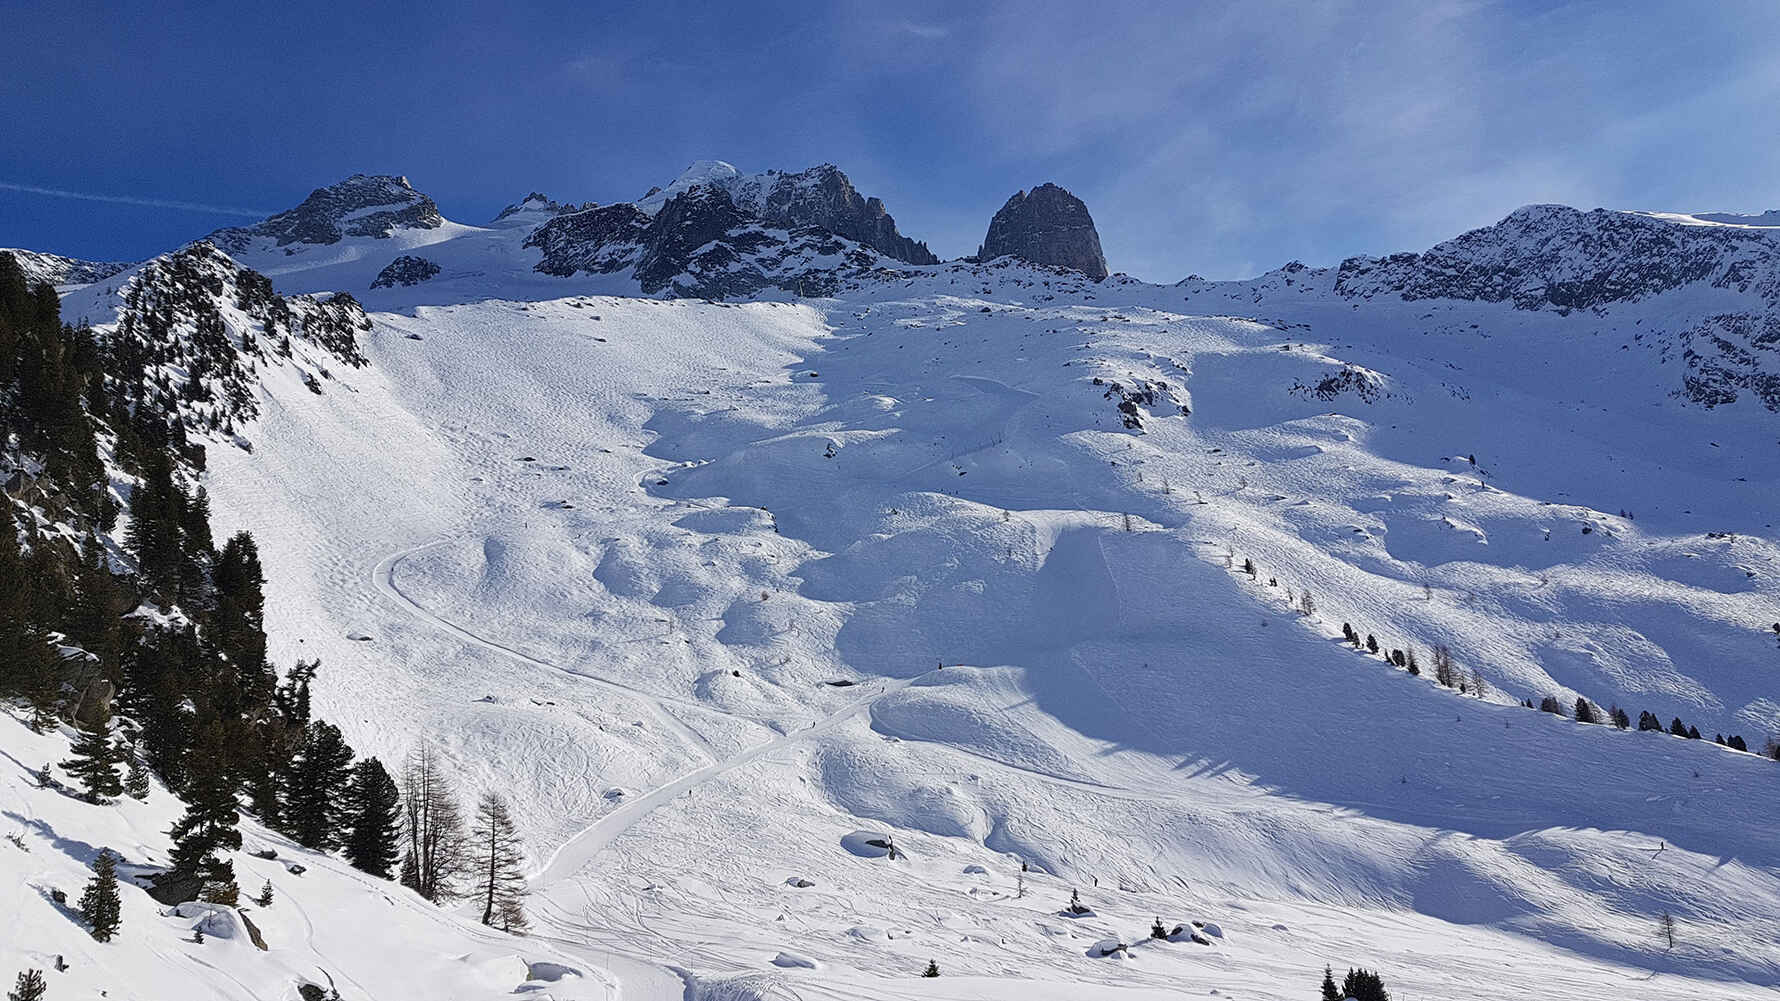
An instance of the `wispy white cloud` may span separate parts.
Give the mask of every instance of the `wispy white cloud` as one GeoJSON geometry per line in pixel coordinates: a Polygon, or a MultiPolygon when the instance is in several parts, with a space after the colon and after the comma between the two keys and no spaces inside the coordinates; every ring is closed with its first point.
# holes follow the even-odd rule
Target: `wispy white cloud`
{"type": "Polygon", "coordinates": [[[957,86],[978,121],[986,168],[1005,171],[1008,190],[1050,179],[1078,191],[1096,215],[1111,264],[1146,278],[1173,279],[1190,270],[1239,278],[1244,261],[1331,263],[1345,254],[1417,249],[1536,201],[1649,208],[1711,204],[1756,209],[1780,200],[1780,148],[1767,110],[1780,95],[1770,39],[1780,34],[1780,4],[1728,0],[1706,12],[1684,5],[1512,4],[1454,0],[1129,4],[1110,0],[1102,5],[1010,3],[987,8],[977,27],[984,42],[975,58],[958,65],[957,86]]]}
{"type": "Polygon", "coordinates": [[[156,208],[161,208],[220,215],[259,219],[271,215],[268,211],[158,198],[105,194],[0,181],[0,190],[54,197],[156,208]]]}

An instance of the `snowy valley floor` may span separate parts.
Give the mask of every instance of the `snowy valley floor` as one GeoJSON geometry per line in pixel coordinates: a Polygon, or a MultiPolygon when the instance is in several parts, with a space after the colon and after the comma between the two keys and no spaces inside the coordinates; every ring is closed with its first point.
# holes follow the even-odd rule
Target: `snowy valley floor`
{"type": "MultiPolygon", "coordinates": [[[[818,998],[1312,997],[1324,964],[1378,968],[1399,999],[1764,997],[1780,984],[1780,765],[1701,742],[1582,725],[1518,707],[1520,697],[1582,696],[1761,740],[1780,727],[1780,655],[1764,625],[1780,619],[1771,415],[1704,414],[1667,403],[1648,371],[1609,352],[1554,343],[1547,315],[1415,304],[1363,326],[1316,302],[1268,301],[1257,322],[1223,290],[1077,283],[1021,268],[951,269],[813,304],[672,302],[599,296],[427,303],[430,288],[368,296],[371,364],[311,394],[291,369],[271,370],[252,452],[212,449],[210,482],[219,531],[253,530],[270,573],[267,629],[278,661],[322,657],[316,705],[362,752],[397,761],[422,738],[442,747],[468,786],[508,790],[536,861],[533,939],[502,944],[324,861],[287,894],[322,928],[331,893],[382,893],[425,992],[363,984],[364,997],[493,998],[517,985],[454,980],[446,955],[571,963],[585,975],[536,985],[534,997],[781,997],[818,998]],[[1490,683],[1490,699],[1459,696],[1340,643],[1342,621],[1422,656],[1440,642],[1490,683]],[[1211,944],[1140,942],[1156,920],[1212,924],[1211,944]],[[1305,392],[1346,362],[1376,377],[1366,394],[1305,392]],[[868,858],[858,831],[892,836],[904,859],[868,858]],[[1664,910],[1680,924],[1673,951],[1657,941],[1664,910]],[[1133,400],[1144,433],[1124,427],[1120,391],[1133,400]],[[1073,887],[1096,916],[1060,915],[1073,887]],[[1127,955],[1092,955],[1106,937],[1133,944],[1127,955]]],[[[8,821],[53,844],[58,802],[8,772],[8,821]]],[[[276,941],[353,968],[387,963],[380,938],[355,957],[282,927],[276,941]]],[[[107,813],[141,858],[164,852],[164,818],[107,813]]],[[[55,751],[0,720],[21,770],[55,751]]],[[[209,979],[210,996],[279,997],[272,976],[241,995],[209,979]]]]}

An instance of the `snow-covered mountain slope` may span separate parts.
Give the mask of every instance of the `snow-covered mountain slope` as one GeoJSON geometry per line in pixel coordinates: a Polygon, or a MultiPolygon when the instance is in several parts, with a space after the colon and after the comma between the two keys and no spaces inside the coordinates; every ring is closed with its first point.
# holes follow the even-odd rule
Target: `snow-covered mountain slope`
{"type": "MultiPolygon", "coordinates": [[[[1325,963],[1381,969],[1397,997],[1748,998],[1780,987],[1780,763],[1713,744],[1712,734],[1780,735],[1776,417],[1753,391],[1706,406],[1686,392],[1686,331],[1706,316],[1767,310],[1768,259],[1760,245],[1623,227],[1683,225],[1534,210],[1420,256],[1168,288],[1018,264],[908,266],[834,275],[828,298],[734,303],[637,298],[637,273],[540,275],[529,237],[577,216],[539,206],[544,226],[469,227],[420,249],[370,235],[287,256],[278,291],[350,290],[370,313],[363,367],[342,366],[320,396],[288,365],[263,369],[247,450],[213,448],[208,481],[219,534],[252,529],[269,570],[267,628],[277,662],[321,656],[316,705],[364,753],[395,761],[423,737],[441,745],[467,786],[510,793],[532,854],[537,938],[613,978],[624,996],[839,997],[1310,997],[1325,963]],[[1548,696],[1685,719],[1705,740],[1593,726],[1520,707],[1548,696]],[[1419,657],[1420,677],[1341,641],[1342,623],[1419,657]],[[422,281],[369,287],[403,253],[440,267],[422,281]],[[1208,924],[1204,943],[1141,941],[1156,921],[1208,924]],[[1431,680],[1434,647],[1450,647],[1468,693],[1431,680]],[[1686,284],[1660,275],[1667,252],[1704,262],[1686,284]],[[1060,914],[1074,888],[1093,915],[1060,914]],[[1665,912],[1677,921],[1672,949],[1656,932],[1665,912]],[[1515,275],[1484,283],[1481,261],[1515,275]]],[[[646,221],[721,193],[707,184],[680,193],[646,221]]]]}
{"type": "Polygon", "coordinates": [[[522,942],[435,907],[409,891],[358,871],[338,859],[305,850],[282,836],[244,822],[244,846],[232,859],[245,892],[241,907],[190,903],[167,909],[152,899],[137,880],[168,865],[168,831],[180,813],[180,803],[156,785],[144,803],[125,798],[107,806],[88,803],[63,788],[38,786],[31,776],[40,765],[69,757],[69,741],[61,734],[34,734],[12,717],[0,714],[0,833],[0,899],[9,918],[0,929],[0,972],[10,989],[16,970],[42,970],[50,999],[107,997],[121,1001],[297,999],[300,986],[336,987],[344,998],[427,998],[490,1001],[522,991],[563,1001],[611,998],[613,983],[605,971],[543,941],[522,942]],[[108,848],[119,857],[121,924],[118,935],[105,944],[92,940],[75,907],[99,851],[108,848]],[[250,901],[269,882],[273,894],[269,907],[250,901]]]}
{"type": "Polygon", "coordinates": [[[1102,282],[1006,264],[942,268],[806,305],[596,298],[488,301],[375,313],[367,368],[339,374],[351,392],[320,398],[271,381],[253,452],[213,456],[213,504],[226,529],[252,528],[274,573],[269,629],[281,659],[320,654],[329,665],[317,704],[369,752],[395,758],[422,734],[444,741],[472,782],[517,790],[539,866],[540,917],[558,934],[710,975],[770,971],[779,951],[814,958],[818,970],[782,973],[799,991],[907,995],[930,954],[984,997],[1029,991],[1028,981],[1157,989],[1192,981],[1260,997],[1296,996],[1324,961],[1379,964],[1405,996],[1480,997],[1547,990],[1560,970],[1571,996],[1734,996],[1778,981],[1774,763],[1703,742],[1579,725],[1509,704],[1549,694],[1655,712],[1756,741],[1775,727],[1772,417],[1747,401],[1710,412],[1664,396],[1662,368],[1597,348],[1611,320],[1482,304],[1345,300],[1269,301],[1267,322],[1234,318],[1233,292],[1102,282]],[[1442,643],[1489,684],[1488,700],[1458,696],[1340,644],[1341,621],[1421,654],[1442,643]],[[1218,945],[1145,949],[1138,965],[1086,957],[1104,935],[1140,936],[1156,915],[1222,924],[1218,945]],[[866,826],[894,835],[910,865],[860,861],[842,837],[866,826]],[[1052,916],[1074,884],[1103,916],[1086,925],[1052,916]],[[1683,944],[1666,953],[1652,931],[1665,909],[1683,921],[1683,944]],[[1012,901],[1018,859],[1045,873],[1012,901]],[[1308,588],[1314,616],[1286,607],[1308,588]]]}
{"type": "Polygon", "coordinates": [[[134,266],[128,262],[107,262],[89,261],[53,254],[13,248],[0,248],[0,252],[12,255],[18,262],[30,283],[45,283],[59,287],[84,285],[98,282],[134,266]]]}
{"type": "Polygon", "coordinates": [[[1282,295],[1291,301],[1316,296],[1357,304],[1383,296],[1407,301],[1446,300],[1511,303],[1522,310],[1587,311],[1619,322],[1604,324],[1618,340],[1603,350],[1647,349],[1632,356],[1641,365],[1653,349],[1660,364],[1680,363],[1673,393],[1707,407],[1728,404],[1746,392],[1771,411],[1780,407],[1780,230],[1741,226],[1695,225],[1674,218],[1598,209],[1587,214],[1564,206],[1536,205],[1520,209],[1495,226],[1473,231],[1421,253],[1349,259],[1333,270],[1287,272],[1284,280],[1234,284],[1228,292],[1257,304],[1282,295]]]}

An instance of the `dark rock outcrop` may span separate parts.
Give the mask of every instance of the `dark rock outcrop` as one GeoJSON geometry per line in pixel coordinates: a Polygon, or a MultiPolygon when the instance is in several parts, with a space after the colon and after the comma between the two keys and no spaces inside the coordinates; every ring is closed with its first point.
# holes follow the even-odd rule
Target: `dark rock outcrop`
{"type": "Polygon", "coordinates": [[[940,262],[924,243],[901,235],[881,199],[861,196],[841,169],[831,164],[825,164],[796,173],[769,171],[762,175],[740,178],[729,186],[732,198],[770,224],[790,228],[814,226],[872,248],[887,257],[913,264],[928,265],[940,262]]]}
{"type": "Polygon", "coordinates": [[[500,211],[493,221],[497,223],[522,214],[552,216],[566,212],[583,210],[597,207],[597,203],[589,202],[579,205],[572,203],[559,203],[539,192],[531,192],[517,203],[509,204],[500,211]]]}
{"type": "Polygon", "coordinates": [[[1047,183],[1028,191],[1021,191],[1012,196],[994,216],[978,255],[983,262],[1004,256],[1011,256],[1037,264],[1069,268],[1080,272],[1097,281],[1108,276],[1108,268],[1094,223],[1085,204],[1063,188],[1047,183]]]}
{"type": "Polygon", "coordinates": [[[267,237],[281,247],[293,244],[333,244],[348,236],[386,238],[399,228],[432,229],[444,223],[432,198],[414,190],[405,177],[380,175],[354,175],[338,183],[314,190],[298,207],[277,214],[254,226],[223,229],[211,234],[209,240],[228,252],[237,253],[247,248],[255,237],[267,237]]]}
{"type": "Polygon", "coordinates": [[[423,257],[411,255],[403,255],[396,258],[383,268],[371,283],[373,289],[392,287],[396,285],[411,286],[428,280],[438,274],[441,269],[438,264],[423,257]]]}
{"type": "Polygon", "coordinates": [[[676,193],[651,216],[631,202],[560,214],[531,232],[524,245],[543,252],[535,270],[552,275],[631,273],[646,293],[718,299],[749,295],[771,287],[809,296],[831,294],[844,280],[884,269],[883,259],[875,251],[813,224],[780,229],[735,202],[725,185],[699,184],[676,193]]]}

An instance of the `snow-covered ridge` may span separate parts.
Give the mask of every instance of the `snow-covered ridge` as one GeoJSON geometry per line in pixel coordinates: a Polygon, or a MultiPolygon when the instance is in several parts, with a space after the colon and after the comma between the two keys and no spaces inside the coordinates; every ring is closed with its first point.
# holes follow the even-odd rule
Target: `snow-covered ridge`
{"type": "Polygon", "coordinates": [[[48,253],[12,248],[0,248],[0,253],[11,254],[19,264],[27,279],[31,284],[46,283],[57,287],[89,284],[100,281],[134,266],[132,262],[110,262],[88,261],[48,253]]]}
{"type": "Polygon", "coordinates": [[[1751,296],[1769,306],[1780,302],[1780,243],[1764,232],[1725,227],[1687,226],[1641,214],[1598,209],[1587,213],[1558,204],[1522,207],[1494,226],[1474,230],[1419,254],[1397,254],[1383,259],[1356,257],[1341,263],[1335,289],[1344,296],[1364,298],[1393,292],[1405,299],[1444,298],[1513,303],[1520,308],[1584,309],[1635,301],[1697,282],[1751,296]]]}
{"type": "Polygon", "coordinates": [[[348,236],[386,238],[398,229],[434,229],[444,222],[431,198],[413,189],[406,177],[356,174],[338,183],[314,190],[300,205],[252,226],[226,228],[212,233],[209,239],[230,252],[245,251],[259,238],[270,240],[277,248],[293,244],[333,244],[348,236]]]}
{"type": "Polygon", "coordinates": [[[1598,209],[1586,212],[1560,205],[1532,205],[1521,208],[1493,226],[1476,229],[1419,253],[1347,258],[1337,268],[1312,269],[1296,262],[1246,282],[1209,283],[1189,278],[1178,286],[1199,292],[1221,289],[1253,306],[1269,302],[1324,300],[1366,310],[1383,301],[1472,303],[1553,312],[1565,316],[1581,311],[1620,318],[1621,337],[1609,348],[1636,352],[1653,366],[1677,363],[1669,392],[1706,408],[1730,404],[1747,394],[1770,411],[1780,411],[1780,241],[1771,229],[1710,224],[1649,214],[1598,209]]]}

